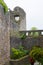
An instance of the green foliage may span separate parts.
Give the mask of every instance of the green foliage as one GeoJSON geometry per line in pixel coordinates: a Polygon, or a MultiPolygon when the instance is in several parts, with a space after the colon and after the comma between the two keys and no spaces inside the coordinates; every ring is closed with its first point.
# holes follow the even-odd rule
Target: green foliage
{"type": "MultiPolygon", "coordinates": [[[[37,32],[31,32],[31,34],[30,35],[34,37],[38,37],[39,35],[39,33],[37,32]]],[[[31,30],[37,30],[37,28],[36,27],[32,27],[31,30]]]]}
{"type": "Polygon", "coordinates": [[[25,39],[26,38],[26,34],[24,33],[23,32],[20,36],[21,39],[25,39]]]}
{"type": "Polygon", "coordinates": [[[36,27],[32,27],[31,30],[37,30],[37,28],[36,27]]]}
{"type": "Polygon", "coordinates": [[[7,6],[3,0],[0,0],[0,4],[3,6],[5,14],[8,10],[8,7],[7,6]]]}
{"type": "Polygon", "coordinates": [[[42,63],[42,65],[43,65],[43,48],[37,47],[32,47],[34,48],[30,51],[29,56],[34,58],[36,60],[42,63]]]}
{"type": "Polygon", "coordinates": [[[19,49],[12,48],[11,50],[12,54],[11,55],[11,59],[18,59],[28,54],[30,52],[28,50],[24,50],[22,46],[21,45],[19,49]]]}
{"type": "Polygon", "coordinates": [[[19,48],[20,52],[21,51],[26,55],[30,52],[28,50],[24,50],[24,47],[20,45],[19,48]]]}

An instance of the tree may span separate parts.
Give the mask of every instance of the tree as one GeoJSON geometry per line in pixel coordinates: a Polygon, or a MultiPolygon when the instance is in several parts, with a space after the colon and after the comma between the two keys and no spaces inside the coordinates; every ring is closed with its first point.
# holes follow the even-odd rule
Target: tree
{"type": "MultiPolygon", "coordinates": [[[[39,33],[37,32],[31,32],[31,34],[30,35],[34,37],[38,37],[39,35],[39,33]]],[[[32,27],[31,30],[37,30],[37,28],[36,27],[32,27]]]]}
{"type": "Polygon", "coordinates": [[[3,6],[5,14],[8,10],[8,8],[5,2],[3,1],[5,0],[0,0],[0,4],[3,6]]]}
{"type": "Polygon", "coordinates": [[[37,28],[36,27],[32,27],[31,30],[37,30],[37,28]]]}

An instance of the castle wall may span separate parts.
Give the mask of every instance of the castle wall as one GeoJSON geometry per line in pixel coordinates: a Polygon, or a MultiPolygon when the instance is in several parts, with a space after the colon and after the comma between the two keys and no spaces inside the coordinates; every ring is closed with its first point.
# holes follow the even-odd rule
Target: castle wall
{"type": "Polygon", "coordinates": [[[10,42],[9,35],[9,31],[8,26],[9,26],[6,20],[6,17],[5,16],[3,7],[0,5],[0,65],[6,65],[4,64],[8,65],[5,63],[8,63],[9,58],[10,54],[10,42]]]}

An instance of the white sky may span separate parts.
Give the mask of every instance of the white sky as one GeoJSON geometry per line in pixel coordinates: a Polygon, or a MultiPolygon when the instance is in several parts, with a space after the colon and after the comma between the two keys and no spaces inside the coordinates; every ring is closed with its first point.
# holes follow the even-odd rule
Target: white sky
{"type": "Polygon", "coordinates": [[[43,0],[4,0],[9,8],[10,8],[12,11],[14,7],[18,6],[22,8],[23,8],[26,13],[26,19],[27,25],[27,29],[31,29],[31,27],[37,27],[39,29],[43,29],[43,0]]]}

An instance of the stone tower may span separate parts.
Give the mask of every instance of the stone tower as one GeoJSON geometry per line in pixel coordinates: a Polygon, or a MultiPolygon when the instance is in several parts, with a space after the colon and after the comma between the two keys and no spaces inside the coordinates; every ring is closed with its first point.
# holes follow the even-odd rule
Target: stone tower
{"type": "Polygon", "coordinates": [[[25,11],[21,8],[20,7],[16,7],[15,6],[14,11],[10,11],[10,24],[11,28],[10,26],[12,32],[11,31],[11,36],[13,34],[14,35],[13,36],[17,36],[18,38],[19,34],[18,32],[21,31],[26,30],[26,15],[25,11]],[[16,33],[14,34],[13,33],[16,33]]]}
{"type": "Polygon", "coordinates": [[[15,7],[14,11],[15,15],[15,22],[19,23],[18,24],[19,26],[19,31],[27,30],[26,29],[26,14],[24,10],[23,9],[19,7],[15,7]],[[20,20],[16,21],[16,17],[19,17],[19,19],[20,20]]]}

